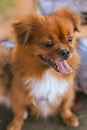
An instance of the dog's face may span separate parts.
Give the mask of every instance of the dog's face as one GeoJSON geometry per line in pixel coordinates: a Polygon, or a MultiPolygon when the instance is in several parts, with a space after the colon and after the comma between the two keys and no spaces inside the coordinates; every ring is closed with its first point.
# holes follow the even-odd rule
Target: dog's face
{"type": "Polygon", "coordinates": [[[78,31],[79,21],[79,20],[78,16],[74,13],[66,9],[60,9],[60,10],[48,16],[39,16],[37,15],[33,16],[29,16],[25,19],[20,22],[14,24],[14,28],[16,33],[17,43],[18,41],[18,46],[24,47],[25,49],[26,55],[30,55],[30,54],[35,57],[38,57],[39,61],[40,62],[47,66],[50,66],[59,72],[59,66],[63,66],[61,69],[65,66],[66,70],[62,71],[60,69],[60,72],[68,73],[63,71],[72,71],[68,69],[71,69],[68,65],[66,61],[72,58],[76,47],[74,40],[74,32],[77,31],[78,31]],[[61,64],[62,62],[62,65],[61,64]]]}

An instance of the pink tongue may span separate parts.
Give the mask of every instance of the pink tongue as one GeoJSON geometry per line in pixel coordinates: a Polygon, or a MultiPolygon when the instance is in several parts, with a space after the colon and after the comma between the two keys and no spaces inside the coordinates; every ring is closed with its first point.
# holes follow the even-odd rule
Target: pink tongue
{"type": "Polygon", "coordinates": [[[59,72],[63,74],[66,74],[72,72],[72,69],[69,65],[65,59],[64,61],[58,62],[55,63],[57,64],[59,68],[59,72]]]}

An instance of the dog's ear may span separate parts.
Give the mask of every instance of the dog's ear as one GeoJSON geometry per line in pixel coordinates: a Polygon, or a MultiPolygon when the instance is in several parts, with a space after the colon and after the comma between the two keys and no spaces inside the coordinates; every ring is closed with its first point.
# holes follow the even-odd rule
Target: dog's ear
{"type": "Polygon", "coordinates": [[[15,33],[17,43],[21,45],[28,43],[30,43],[33,37],[34,27],[36,17],[34,16],[26,16],[26,17],[19,21],[14,23],[13,25],[14,35],[15,33]]]}
{"type": "Polygon", "coordinates": [[[64,8],[60,8],[60,9],[55,12],[55,13],[57,16],[69,19],[72,23],[74,27],[74,31],[78,31],[79,33],[80,20],[80,16],[75,13],[75,12],[69,9],[64,8]]]}

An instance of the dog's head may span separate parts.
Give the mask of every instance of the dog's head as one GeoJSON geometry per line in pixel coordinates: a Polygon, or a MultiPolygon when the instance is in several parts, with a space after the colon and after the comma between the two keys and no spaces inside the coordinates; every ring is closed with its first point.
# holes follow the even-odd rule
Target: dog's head
{"type": "Polygon", "coordinates": [[[27,56],[30,55],[32,55],[32,59],[33,57],[35,61],[36,60],[38,59],[38,62],[40,62],[46,66],[50,66],[60,73],[67,73],[72,71],[67,61],[71,59],[72,59],[73,56],[76,49],[76,46],[74,40],[74,32],[77,31],[78,31],[79,23],[79,17],[73,12],[69,10],[65,9],[61,9],[48,16],[40,16],[38,15],[28,16],[19,22],[18,22],[14,24],[14,30],[16,35],[17,45],[18,46],[21,48],[23,47],[27,56]]]}

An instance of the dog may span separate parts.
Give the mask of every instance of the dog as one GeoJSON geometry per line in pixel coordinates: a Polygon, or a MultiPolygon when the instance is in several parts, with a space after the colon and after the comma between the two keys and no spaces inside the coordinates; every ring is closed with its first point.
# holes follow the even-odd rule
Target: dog
{"type": "Polygon", "coordinates": [[[26,112],[27,108],[29,108],[29,112],[37,117],[48,118],[46,117],[52,116],[56,116],[59,110],[59,112],[65,124],[66,124],[71,127],[76,127],[80,124],[79,123],[77,116],[72,113],[71,109],[75,95],[74,85],[73,83],[79,64],[79,56],[77,52],[77,47],[76,42],[74,36],[76,31],[79,31],[80,21],[79,16],[75,13],[72,11],[68,9],[62,8],[51,14],[47,16],[44,16],[36,14],[27,16],[24,18],[13,24],[14,36],[15,42],[16,40],[16,45],[12,51],[11,62],[12,70],[13,74],[12,85],[10,89],[9,90],[9,95],[12,108],[14,114],[14,118],[13,120],[8,126],[7,130],[21,130],[24,120],[24,115],[26,112]]]}

